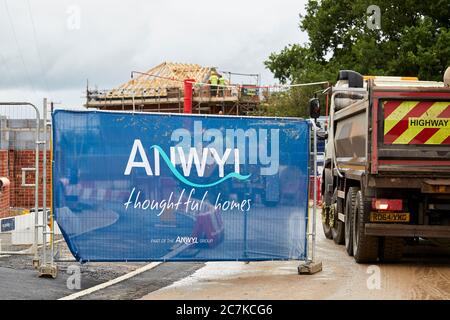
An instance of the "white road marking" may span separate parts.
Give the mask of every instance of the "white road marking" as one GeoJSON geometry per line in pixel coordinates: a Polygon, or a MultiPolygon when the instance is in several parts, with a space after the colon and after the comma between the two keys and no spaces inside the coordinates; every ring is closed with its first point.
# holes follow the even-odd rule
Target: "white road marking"
{"type": "Polygon", "coordinates": [[[142,267],[124,275],[93,287],[83,290],[62,298],[57,300],[74,300],[81,297],[95,292],[106,288],[126,280],[156,267],[163,262],[153,262],[142,267]]]}
{"type": "MultiPolygon", "coordinates": [[[[82,291],[77,292],[68,296],[61,298],[57,300],[74,300],[83,296],[88,295],[95,292],[106,288],[129,279],[135,276],[152,269],[163,263],[164,262],[153,262],[151,263],[124,275],[93,287],[87,289],[82,291]]],[[[164,256],[163,259],[169,259],[177,255],[191,246],[191,244],[180,244],[174,248],[171,252],[164,256]]]]}

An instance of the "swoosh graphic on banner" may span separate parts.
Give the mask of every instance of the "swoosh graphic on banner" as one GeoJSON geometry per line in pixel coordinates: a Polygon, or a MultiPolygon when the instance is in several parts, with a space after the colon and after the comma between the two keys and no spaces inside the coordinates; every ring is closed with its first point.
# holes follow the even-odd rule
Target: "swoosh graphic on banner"
{"type": "Polygon", "coordinates": [[[183,176],[178,171],[174,166],[165,152],[161,147],[157,145],[153,145],[150,149],[157,149],[159,153],[169,168],[178,180],[192,187],[203,188],[212,187],[217,185],[229,179],[234,178],[242,181],[247,179],[252,175],[242,175],[234,172],[229,174],[222,178],[212,183],[206,184],[198,184],[190,181],[183,176]]]}

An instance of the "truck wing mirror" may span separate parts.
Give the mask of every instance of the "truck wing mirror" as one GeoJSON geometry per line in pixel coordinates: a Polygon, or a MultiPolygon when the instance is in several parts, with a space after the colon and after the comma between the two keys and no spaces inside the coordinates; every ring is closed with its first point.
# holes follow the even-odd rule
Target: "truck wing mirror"
{"type": "Polygon", "coordinates": [[[316,119],[320,117],[320,103],[318,98],[313,98],[309,100],[309,104],[310,118],[316,119]]]}
{"type": "Polygon", "coordinates": [[[317,138],[320,140],[327,140],[328,138],[328,133],[324,131],[318,131],[317,134],[317,138]]]}

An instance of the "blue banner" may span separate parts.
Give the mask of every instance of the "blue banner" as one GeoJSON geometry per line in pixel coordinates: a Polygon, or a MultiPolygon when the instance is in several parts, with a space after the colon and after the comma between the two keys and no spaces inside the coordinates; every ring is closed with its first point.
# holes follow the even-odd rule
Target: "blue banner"
{"type": "Polygon", "coordinates": [[[53,114],[53,207],[56,220],[73,255],[79,261],[204,261],[231,260],[236,261],[306,259],[306,233],[308,204],[310,128],[307,120],[248,117],[142,114],[91,111],[85,112],[57,110],[53,114]]]}

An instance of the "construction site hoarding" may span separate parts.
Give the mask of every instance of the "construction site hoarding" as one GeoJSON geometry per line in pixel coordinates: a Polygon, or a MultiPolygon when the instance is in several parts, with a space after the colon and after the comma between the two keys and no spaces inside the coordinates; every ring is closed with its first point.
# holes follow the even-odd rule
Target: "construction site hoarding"
{"type": "Polygon", "coordinates": [[[310,144],[310,125],[306,120],[247,117],[207,116],[139,113],[57,110],[53,115],[53,207],[57,222],[74,257],[79,261],[202,261],[231,260],[235,261],[305,259],[307,254],[307,226],[310,144]]]}

